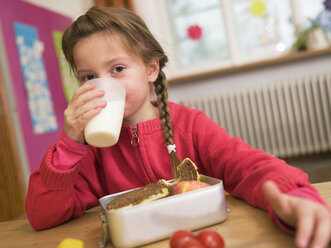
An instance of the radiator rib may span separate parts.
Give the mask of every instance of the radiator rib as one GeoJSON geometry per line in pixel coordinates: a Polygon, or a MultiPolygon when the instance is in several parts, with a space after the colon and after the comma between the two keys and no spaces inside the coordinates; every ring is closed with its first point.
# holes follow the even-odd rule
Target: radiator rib
{"type": "Polygon", "coordinates": [[[253,147],[262,150],[279,157],[289,157],[331,151],[331,72],[307,77],[285,80],[281,82],[272,83],[256,86],[252,88],[244,88],[197,98],[184,99],[181,103],[193,108],[202,110],[213,120],[225,129],[232,136],[238,136],[253,147]]]}

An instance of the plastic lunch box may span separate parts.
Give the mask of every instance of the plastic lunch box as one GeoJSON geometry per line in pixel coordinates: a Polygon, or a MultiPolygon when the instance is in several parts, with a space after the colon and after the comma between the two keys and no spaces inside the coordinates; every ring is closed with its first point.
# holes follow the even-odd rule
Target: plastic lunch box
{"type": "Polygon", "coordinates": [[[105,247],[108,241],[114,246],[120,248],[136,247],[170,237],[173,232],[179,229],[195,230],[207,226],[222,222],[226,219],[228,213],[227,209],[222,181],[208,176],[201,175],[201,181],[206,182],[212,186],[181,194],[170,196],[161,199],[127,208],[109,211],[105,208],[111,200],[128,191],[118,193],[106,196],[99,199],[102,211],[101,215],[103,230],[103,240],[99,243],[99,247],[105,247]]]}

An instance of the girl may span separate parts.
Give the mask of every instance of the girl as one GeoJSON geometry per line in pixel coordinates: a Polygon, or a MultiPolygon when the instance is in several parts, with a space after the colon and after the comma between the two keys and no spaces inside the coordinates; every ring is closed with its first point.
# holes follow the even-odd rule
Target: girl
{"type": "Polygon", "coordinates": [[[63,38],[63,48],[66,58],[82,85],[75,92],[70,103],[64,113],[64,129],[56,143],[48,149],[41,164],[31,175],[26,202],[27,215],[34,229],[39,230],[51,227],[80,216],[88,209],[98,205],[98,199],[106,195],[142,186],[160,179],[172,179],[171,163],[175,166],[178,154],[181,159],[189,157],[197,164],[200,173],[223,180],[225,189],[233,196],[245,199],[249,204],[268,210],[272,220],[285,229],[296,228],[296,244],[300,247],[326,247],[330,239],[331,223],[328,208],[316,191],[309,183],[306,174],[280,160],[261,151],[252,148],[237,137],[232,138],[220,127],[209,119],[203,112],[195,110],[167,101],[166,77],[162,70],[168,60],[160,46],[141,19],[129,11],[122,9],[93,7],[84,15],[78,18],[65,32],[63,38]],[[95,84],[83,84],[87,81],[99,77],[112,77],[124,85],[127,91],[123,125],[118,143],[110,148],[97,148],[86,145],[83,132],[86,123],[105,106],[105,102],[92,100],[101,96],[105,93],[95,90],[95,84]],[[150,90],[154,86],[158,102],[150,101],[150,90]]]}

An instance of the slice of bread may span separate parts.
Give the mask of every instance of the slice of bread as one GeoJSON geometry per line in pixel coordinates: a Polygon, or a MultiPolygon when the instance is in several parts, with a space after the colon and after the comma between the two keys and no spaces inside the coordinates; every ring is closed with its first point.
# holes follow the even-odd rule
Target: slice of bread
{"type": "Polygon", "coordinates": [[[178,165],[177,169],[179,173],[179,181],[196,181],[200,180],[200,176],[197,170],[197,166],[188,158],[186,158],[178,165]]]}
{"type": "Polygon", "coordinates": [[[126,207],[130,207],[139,204],[148,202],[165,197],[165,196],[169,195],[170,191],[169,190],[165,185],[158,183],[151,183],[139,188],[132,191],[130,191],[119,196],[107,204],[107,209],[110,210],[120,209],[126,207]]]}

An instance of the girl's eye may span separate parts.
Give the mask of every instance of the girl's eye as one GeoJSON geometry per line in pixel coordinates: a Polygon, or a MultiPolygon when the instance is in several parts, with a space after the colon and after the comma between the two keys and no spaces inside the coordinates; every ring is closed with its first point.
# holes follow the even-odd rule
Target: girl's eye
{"type": "Polygon", "coordinates": [[[113,68],[112,73],[117,74],[123,71],[124,70],[124,66],[117,66],[113,68]]]}
{"type": "Polygon", "coordinates": [[[90,74],[86,75],[81,78],[81,81],[85,82],[96,78],[94,75],[90,74]]]}

